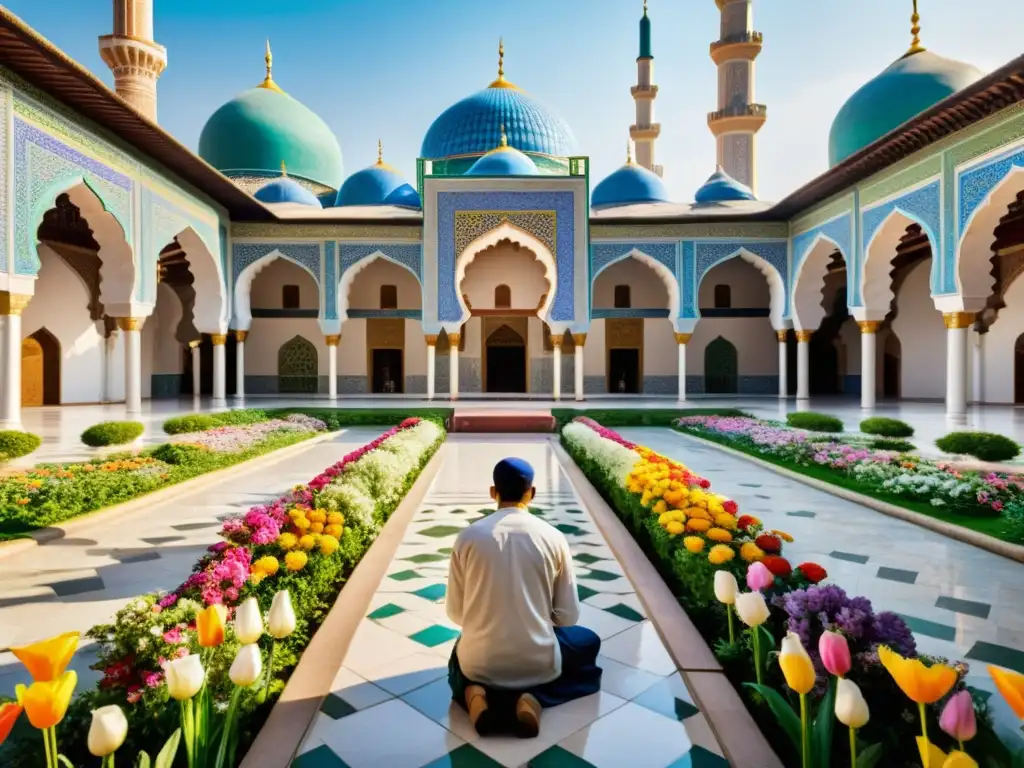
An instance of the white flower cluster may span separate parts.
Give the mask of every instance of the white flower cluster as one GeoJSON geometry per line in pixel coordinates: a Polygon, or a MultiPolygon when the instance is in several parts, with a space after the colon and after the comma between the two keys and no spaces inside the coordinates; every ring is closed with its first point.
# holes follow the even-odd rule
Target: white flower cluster
{"type": "Polygon", "coordinates": [[[604,438],[591,428],[583,424],[571,422],[564,427],[562,433],[567,442],[575,448],[584,452],[601,467],[603,471],[623,485],[627,476],[640,459],[639,453],[611,440],[604,438]]]}

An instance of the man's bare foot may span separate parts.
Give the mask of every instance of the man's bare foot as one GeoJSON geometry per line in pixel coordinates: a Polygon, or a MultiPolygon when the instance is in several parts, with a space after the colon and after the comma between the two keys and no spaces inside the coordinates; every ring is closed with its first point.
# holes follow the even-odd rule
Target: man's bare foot
{"type": "Polygon", "coordinates": [[[465,703],[471,723],[481,736],[487,735],[494,730],[493,714],[489,708],[486,691],[482,686],[472,685],[465,689],[465,703]]]}
{"type": "Polygon", "coordinates": [[[535,697],[529,694],[524,694],[519,697],[516,706],[516,715],[518,723],[517,735],[523,738],[536,738],[540,730],[541,706],[535,697]]]}

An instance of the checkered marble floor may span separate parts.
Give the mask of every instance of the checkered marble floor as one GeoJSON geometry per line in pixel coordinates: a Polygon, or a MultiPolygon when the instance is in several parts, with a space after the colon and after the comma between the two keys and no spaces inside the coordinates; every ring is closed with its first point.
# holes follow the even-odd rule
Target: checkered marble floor
{"type": "Polygon", "coordinates": [[[647,616],[631,584],[590,517],[581,506],[544,437],[450,437],[450,453],[408,530],[358,629],[333,686],[304,741],[292,768],[471,768],[528,766],[534,768],[667,768],[728,766],[718,743],[647,616]],[[446,664],[459,632],[446,618],[444,606],[449,555],[458,532],[492,510],[487,495],[491,467],[510,454],[527,459],[536,468],[538,493],[533,512],[565,532],[574,554],[581,602],[581,623],[601,635],[603,679],[601,692],[544,712],[540,736],[533,740],[477,736],[464,711],[451,702],[446,664]]]}

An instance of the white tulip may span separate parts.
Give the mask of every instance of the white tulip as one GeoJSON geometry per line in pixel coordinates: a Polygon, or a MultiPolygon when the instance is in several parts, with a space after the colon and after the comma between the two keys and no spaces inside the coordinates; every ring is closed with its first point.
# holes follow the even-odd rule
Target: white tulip
{"type": "Polygon", "coordinates": [[[858,686],[851,680],[847,678],[839,678],[835,703],[835,713],[838,720],[846,726],[856,729],[863,727],[869,721],[869,711],[868,706],[858,686]]]}
{"type": "Polygon", "coordinates": [[[735,609],[742,622],[751,628],[761,625],[768,619],[770,614],[769,609],[762,594],[757,591],[737,594],[735,598],[735,609]]]}
{"type": "Polygon", "coordinates": [[[724,604],[735,604],[738,589],[738,585],[735,576],[730,572],[723,570],[715,571],[714,586],[715,595],[718,601],[724,604]]]}
{"type": "Polygon", "coordinates": [[[87,740],[88,751],[94,756],[103,757],[113,754],[124,742],[127,734],[128,724],[125,715],[118,705],[108,705],[92,711],[92,720],[87,740]]]}
{"type": "Polygon", "coordinates": [[[229,670],[229,678],[238,687],[249,687],[262,677],[262,656],[257,644],[248,644],[241,647],[229,670]]]}
{"type": "Polygon", "coordinates": [[[288,590],[281,590],[274,595],[268,618],[268,631],[271,636],[279,640],[289,636],[296,629],[296,618],[288,590]]]}
{"type": "Polygon", "coordinates": [[[192,698],[201,688],[205,678],[205,674],[200,657],[194,653],[181,658],[169,661],[165,668],[166,680],[170,696],[178,701],[184,701],[192,698]]]}
{"type": "Polygon", "coordinates": [[[233,624],[235,636],[244,645],[252,644],[258,642],[264,631],[261,614],[257,601],[253,596],[243,602],[236,610],[233,624]]]}

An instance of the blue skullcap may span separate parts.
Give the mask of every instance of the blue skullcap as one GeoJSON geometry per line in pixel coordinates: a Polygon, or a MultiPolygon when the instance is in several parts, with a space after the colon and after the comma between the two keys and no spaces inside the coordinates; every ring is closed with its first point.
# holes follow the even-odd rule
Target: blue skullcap
{"type": "Polygon", "coordinates": [[[497,494],[503,501],[516,502],[532,487],[534,478],[534,468],[525,460],[513,457],[501,460],[495,467],[493,473],[493,481],[497,494]]]}

